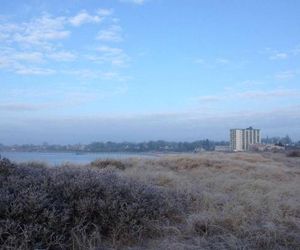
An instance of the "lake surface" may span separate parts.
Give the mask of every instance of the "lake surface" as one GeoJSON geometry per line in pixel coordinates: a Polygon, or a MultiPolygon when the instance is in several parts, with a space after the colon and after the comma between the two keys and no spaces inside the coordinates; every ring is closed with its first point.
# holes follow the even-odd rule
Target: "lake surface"
{"type": "Polygon", "coordinates": [[[81,154],[71,153],[58,153],[36,152],[0,152],[0,155],[9,159],[16,162],[23,162],[36,161],[43,162],[47,163],[51,165],[57,165],[68,162],[78,164],[85,164],[89,163],[94,160],[99,159],[126,159],[135,157],[142,158],[155,158],[160,156],[159,154],[143,153],[85,153],[81,154]]]}

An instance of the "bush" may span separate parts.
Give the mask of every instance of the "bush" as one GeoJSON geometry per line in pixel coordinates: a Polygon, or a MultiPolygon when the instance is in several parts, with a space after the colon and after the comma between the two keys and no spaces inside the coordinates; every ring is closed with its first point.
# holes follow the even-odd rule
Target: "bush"
{"type": "MultiPolygon", "coordinates": [[[[0,156],[0,177],[3,176],[9,175],[9,174],[13,172],[14,168],[13,162],[12,164],[9,159],[5,158],[1,158],[1,154],[0,156]]],[[[0,184],[1,186],[1,182],[0,184]]]]}
{"type": "Polygon", "coordinates": [[[165,189],[140,183],[128,178],[118,176],[113,171],[100,171],[92,169],[85,169],[64,167],[60,168],[35,167],[14,166],[9,161],[1,160],[1,170],[0,183],[0,244],[5,248],[33,249],[37,248],[58,249],[83,249],[108,244],[115,246],[122,244],[132,244],[142,238],[160,236],[159,228],[160,224],[178,221],[186,208],[182,196],[165,189]],[[14,169],[13,174],[10,169],[14,169]]]}
{"type": "Polygon", "coordinates": [[[291,150],[293,151],[288,151],[286,155],[289,157],[300,157],[300,150],[291,150]]]}
{"type": "Polygon", "coordinates": [[[126,168],[126,164],[124,162],[116,160],[108,159],[104,160],[96,160],[91,162],[91,166],[96,167],[102,169],[110,167],[114,167],[121,170],[125,170],[126,168]]]}

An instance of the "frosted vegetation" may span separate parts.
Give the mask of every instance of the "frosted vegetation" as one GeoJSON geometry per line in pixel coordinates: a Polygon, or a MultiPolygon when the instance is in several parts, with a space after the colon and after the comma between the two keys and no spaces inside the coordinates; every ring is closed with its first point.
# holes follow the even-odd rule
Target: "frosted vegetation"
{"type": "Polygon", "coordinates": [[[54,169],[41,163],[14,164],[4,159],[0,160],[0,244],[3,249],[176,249],[297,249],[300,245],[300,158],[279,154],[266,153],[262,154],[248,153],[225,154],[212,152],[191,156],[172,156],[159,159],[132,159],[120,161],[112,160],[98,160],[88,165],[76,166],[69,164],[54,169]]]}

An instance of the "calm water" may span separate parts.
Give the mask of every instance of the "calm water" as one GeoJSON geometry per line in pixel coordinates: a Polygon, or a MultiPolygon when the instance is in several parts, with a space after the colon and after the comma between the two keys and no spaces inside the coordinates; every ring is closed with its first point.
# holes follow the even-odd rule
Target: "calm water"
{"type": "Polygon", "coordinates": [[[86,153],[82,154],[70,153],[55,153],[33,152],[0,152],[0,155],[9,159],[16,162],[38,161],[45,162],[52,165],[57,165],[63,163],[69,162],[73,163],[82,164],[90,163],[92,161],[96,159],[123,159],[135,157],[144,158],[150,158],[159,157],[159,155],[155,154],[130,153],[86,153]]]}

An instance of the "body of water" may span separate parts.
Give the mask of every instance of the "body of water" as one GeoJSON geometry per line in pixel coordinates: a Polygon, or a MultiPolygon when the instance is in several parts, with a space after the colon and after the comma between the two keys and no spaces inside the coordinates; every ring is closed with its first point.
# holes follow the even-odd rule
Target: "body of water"
{"type": "Polygon", "coordinates": [[[159,157],[159,154],[133,153],[80,153],[80,154],[69,152],[65,153],[47,152],[0,152],[0,155],[9,159],[16,162],[26,162],[35,161],[44,162],[51,165],[57,165],[68,162],[76,164],[86,164],[97,159],[126,159],[135,157],[142,158],[152,158],[159,157]]]}

